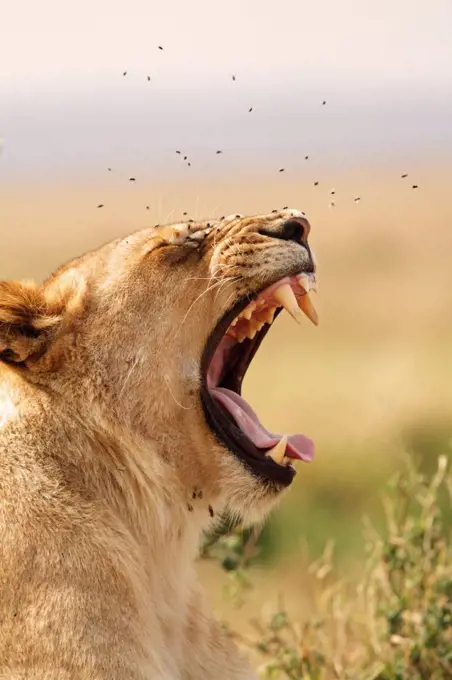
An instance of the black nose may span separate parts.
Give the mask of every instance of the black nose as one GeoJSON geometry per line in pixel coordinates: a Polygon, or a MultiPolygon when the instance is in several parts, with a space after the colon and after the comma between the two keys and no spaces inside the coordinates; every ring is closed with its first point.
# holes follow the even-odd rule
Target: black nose
{"type": "Polygon", "coordinates": [[[280,238],[284,240],[293,241],[300,243],[306,243],[307,241],[310,230],[310,226],[307,220],[300,218],[291,218],[282,225],[281,235],[280,238]]]}
{"type": "Polygon", "coordinates": [[[299,217],[295,218],[292,218],[278,226],[265,229],[260,229],[259,234],[288,241],[293,241],[299,244],[306,244],[307,242],[310,230],[310,223],[304,218],[299,217]]]}

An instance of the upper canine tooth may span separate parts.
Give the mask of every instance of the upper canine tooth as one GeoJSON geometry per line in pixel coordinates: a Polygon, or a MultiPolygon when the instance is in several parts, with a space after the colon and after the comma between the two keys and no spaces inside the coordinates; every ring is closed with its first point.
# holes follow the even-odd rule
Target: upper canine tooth
{"type": "Polygon", "coordinates": [[[285,454],[288,438],[285,434],[278,443],[271,449],[266,452],[266,456],[271,457],[274,462],[278,464],[282,464],[285,454]]]}
{"type": "Polygon", "coordinates": [[[297,300],[289,284],[283,284],[274,291],[273,296],[289,313],[299,324],[302,320],[302,314],[298,305],[297,300]]]}
{"type": "Polygon", "coordinates": [[[319,322],[318,319],[318,315],[311,301],[310,297],[308,293],[298,298],[298,304],[300,308],[313,323],[317,326],[319,322]]]}

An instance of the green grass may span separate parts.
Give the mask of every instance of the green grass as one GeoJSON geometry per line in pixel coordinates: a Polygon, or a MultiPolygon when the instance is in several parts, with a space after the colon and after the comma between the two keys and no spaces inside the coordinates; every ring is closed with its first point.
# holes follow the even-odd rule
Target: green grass
{"type": "MultiPolygon", "coordinates": [[[[385,522],[379,531],[367,521],[361,539],[367,557],[358,582],[342,577],[333,564],[331,542],[327,546],[322,557],[310,565],[312,595],[316,605],[307,619],[294,620],[282,602],[271,615],[254,620],[252,634],[239,634],[228,628],[230,635],[249,649],[262,677],[266,680],[441,680],[452,677],[452,541],[449,510],[452,497],[452,477],[446,456],[439,456],[434,474],[425,474],[408,459],[404,469],[389,480],[382,498],[385,522]]],[[[260,557],[255,535],[235,527],[222,537],[206,546],[205,555],[219,560],[230,575],[231,593],[241,605],[253,587],[253,571],[249,568],[260,557]]]]}

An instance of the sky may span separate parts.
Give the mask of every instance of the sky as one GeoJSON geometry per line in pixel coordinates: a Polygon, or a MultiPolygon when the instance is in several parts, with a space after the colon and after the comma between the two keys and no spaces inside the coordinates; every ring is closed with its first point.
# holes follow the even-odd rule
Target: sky
{"type": "Polygon", "coordinates": [[[210,0],[164,0],[79,0],[72,2],[57,0],[16,0],[3,6],[1,22],[0,60],[3,86],[12,90],[66,82],[66,88],[82,88],[88,83],[95,83],[99,77],[113,77],[124,69],[138,73],[157,72],[182,78],[190,74],[199,77],[234,72],[243,74],[288,73],[304,72],[312,77],[331,79],[334,74],[346,82],[362,77],[389,82],[401,79],[426,83],[450,85],[452,54],[450,31],[452,24],[452,3],[448,0],[318,0],[308,2],[304,0],[230,0],[221,3],[210,0]],[[162,55],[156,49],[159,44],[164,47],[162,55]]]}
{"type": "Polygon", "coordinates": [[[195,158],[198,169],[211,167],[204,158],[216,148],[228,147],[223,166],[231,168],[251,155],[254,162],[290,163],[298,154],[321,153],[337,159],[347,156],[408,151],[414,147],[439,152],[452,147],[452,39],[452,0],[314,0],[229,0],[223,3],[206,0],[146,0],[80,0],[71,3],[60,0],[4,0],[0,23],[0,136],[4,144],[0,167],[0,177],[35,171],[47,172],[91,169],[116,162],[125,167],[152,165],[151,158],[172,173],[174,161],[167,158],[180,145],[195,158]]]}

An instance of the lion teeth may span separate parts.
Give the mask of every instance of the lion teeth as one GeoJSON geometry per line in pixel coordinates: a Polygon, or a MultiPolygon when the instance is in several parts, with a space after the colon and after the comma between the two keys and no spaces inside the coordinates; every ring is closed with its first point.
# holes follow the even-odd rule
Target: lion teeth
{"type": "Polygon", "coordinates": [[[250,320],[248,326],[249,327],[248,332],[248,338],[253,339],[257,333],[259,329],[259,323],[254,320],[250,320]]]}
{"type": "Polygon", "coordinates": [[[279,308],[283,307],[298,323],[302,322],[303,312],[316,325],[318,325],[318,316],[308,294],[312,290],[317,291],[315,276],[302,274],[297,276],[294,280],[301,289],[300,295],[294,293],[291,285],[287,283],[280,285],[273,293],[273,301],[269,302],[268,298],[257,299],[250,302],[244,310],[231,322],[227,332],[229,336],[236,338],[239,343],[243,342],[246,338],[254,339],[257,333],[267,324],[271,325],[279,308]]]}
{"type": "Polygon", "coordinates": [[[307,276],[300,276],[298,280],[298,284],[304,292],[302,296],[298,298],[298,304],[300,308],[316,326],[318,324],[318,316],[310,298],[309,293],[312,290],[317,291],[315,279],[307,276]]]}
{"type": "Polygon", "coordinates": [[[311,291],[317,292],[317,283],[316,279],[314,275],[309,275],[301,274],[297,280],[298,284],[303,291],[307,293],[311,291]]]}
{"type": "Polygon", "coordinates": [[[288,284],[283,284],[278,289],[274,291],[273,296],[280,305],[285,308],[288,312],[294,319],[298,323],[302,323],[302,314],[298,305],[297,300],[290,285],[288,284]]]}
{"type": "Polygon", "coordinates": [[[250,320],[253,314],[254,308],[255,310],[256,304],[253,302],[251,302],[240,315],[241,316],[248,320],[250,320]]]}
{"type": "Polygon", "coordinates": [[[311,285],[310,287],[310,282],[308,278],[301,275],[298,279],[298,284],[302,290],[303,291],[307,293],[310,291],[311,285]]]}
{"type": "Polygon", "coordinates": [[[275,314],[277,308],[275,307],[269,307],[265,318],[267,323],[270,324],[273,322],[275,314]]]}
{"type": "Polygon", "coordinates": [[[239,343],[242,343],[248,336],[248,330],[244,330],[244,329],[239,332],[237,332],[237,339],[239,343]]]}
{"type": "Polygon", "coordinates": [[[317,326],[319,322],[318,319],[318,315],[311,301],[310,297],[308,293],[298,298],[298,304],[300,308],[313,323],[317,326]]]}
{"type": "MultiPolygon", "coordinates": [[[[258,331],[260,331],[265,324],[265,322],[261,322],[256,319],[251,319],[249,322],[242,326],[239,331],[235,331],[237,339],[239,343],[243,342],[246,338],[253,339],[256,335],[258,331]]],[[[231,334],[235,333],[233,331],[231,334]]]]}
{"type": "Polygon", "coordinates": [[[270,457],[277,464],[281,465],[285,456],[285,454],[288,438],[285,434],[278,443],[271,449],[266,452],[266,456],[270,457]]]}

